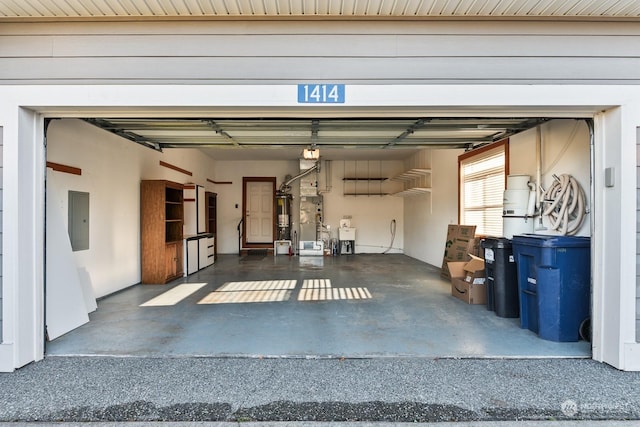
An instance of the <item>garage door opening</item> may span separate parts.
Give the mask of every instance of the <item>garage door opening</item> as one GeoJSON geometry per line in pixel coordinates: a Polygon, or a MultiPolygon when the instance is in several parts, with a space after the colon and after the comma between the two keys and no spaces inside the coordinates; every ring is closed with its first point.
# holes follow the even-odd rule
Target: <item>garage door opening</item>
{"type": "MultiPolygon", "coordinates": [[[[583,119],[473,118],[455,117],[434,119],[332,119],[326,129],[322,120],[277,119],[181,120],[104,118],[53,120],[48,129],[47,161],[51,164],[60,164],[81,170],[80,175],[49,168],[47,172],[47,205],[57,208],[64,221],[68,191],[90,193],[90,248],[72,253],[71,261],[77,272],[78,302],[98,298],[97,309],[87,314],[91,321],[47,343],[48,355],[75,354],[328,357],[413,356],[436,357],[591,357],[589,342],[556,342],[540,339],[532,330],[522,329],[518,318],[500,318],[483,305],[469,305],[451,296],[451,282],[440,277],[448,225],[459,223],[458,156],[471,149],[509,137],[508,174],[541,176],[541,187],[546,188],[563,172],[575,176],[589,194],[591,178],[589,130],[583,119]],[[140,245],[146,222],[141,216],[141,181],[163,181],[200,186],[214,197],[215,244],[218,254],[214,263],[167,283],[139,284],[144,254],[140,245]],[[303,246],[292,235],[280,248],[272,234],[273,246],[242,252],[243,178],[265,177],[276,181],[276,188],[301,172],[302,149],[311,147],[320,151],[320,169],[312,175],[323,206],[313,205],[318,242],[323,242],[320,254],[294,256],[303,246]],[[333,253],[332,241],[352,243],[352,252],[333,253]],[[540,142],[541,170],[537,171],[536,146],[540,142]],[[346,228],[355,230],[349,240],[339,238],[346,228]]],[[[301,202],[311,196],[301,194],[300,181],[292,183],[291,230],[300,237],[301,202]]],[[[194,236],[183,234],[181,249],[171,257],[187,260],[186,240],[194,236]]],[[[184,193],[181,200],[164,200],[157,209],[165,215],[170,204],[186,203],[184,193]]],[[[588,217],[578,234],[591,236],[588,217]]],[[[47,276],[47,295],[55,291],[54,279],[47,276]]],[[[59,250],[47,241],[47,252],[59,250]]],[[[206,243],[196,251],[207,252],[206,243]]],[[[548,225],[542,222],[536,232],[548,225]]]]}

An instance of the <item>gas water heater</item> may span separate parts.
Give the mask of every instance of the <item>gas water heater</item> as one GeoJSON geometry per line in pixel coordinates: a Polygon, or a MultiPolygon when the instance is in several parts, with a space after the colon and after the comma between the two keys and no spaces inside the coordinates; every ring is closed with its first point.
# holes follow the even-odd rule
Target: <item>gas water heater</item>
{"type": "Polygon", "coordinates": [[[277,226],[277,240],[291,240],[291,207],[292,195],[284,191],[276,191],[277,226]]]}
{"type": "Polygon", "coordinates": [[[507,178],[507,188],[504,192],[503,201],[503,231],[504,237],[511,239],[513,235],[529,233],[533,233],[534,229],[535,197],[535,192],[529,187],[530,179],[530,175],[509,175],[507,178]]]}

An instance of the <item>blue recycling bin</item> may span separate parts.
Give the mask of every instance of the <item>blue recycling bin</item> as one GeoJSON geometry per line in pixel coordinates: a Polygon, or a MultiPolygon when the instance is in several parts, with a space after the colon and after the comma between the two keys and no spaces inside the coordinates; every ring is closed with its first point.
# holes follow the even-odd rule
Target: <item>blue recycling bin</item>
{"type": "Polygon", "coordinates": [[[517,267],[517,277],[520,294],[520,309],[521,327],[537,333],[543,339],[561,342],[579,341],[580,324],[590,316],[591,269],[590,264],[590,237],[585,237],[524,234],[513,236],[512,245],[517,267]]]}

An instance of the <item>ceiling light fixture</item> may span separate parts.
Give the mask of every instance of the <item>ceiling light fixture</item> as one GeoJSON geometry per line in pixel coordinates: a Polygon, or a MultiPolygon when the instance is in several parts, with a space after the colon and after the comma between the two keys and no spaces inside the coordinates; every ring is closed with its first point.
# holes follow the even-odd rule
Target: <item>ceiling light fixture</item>
{"type": "Polygon", "coordinates": [[[308,148],[303,150],[303,158],[306,160],[318,160],[320,155],[319,153],[319,149],[312,148],[308,148]]]}

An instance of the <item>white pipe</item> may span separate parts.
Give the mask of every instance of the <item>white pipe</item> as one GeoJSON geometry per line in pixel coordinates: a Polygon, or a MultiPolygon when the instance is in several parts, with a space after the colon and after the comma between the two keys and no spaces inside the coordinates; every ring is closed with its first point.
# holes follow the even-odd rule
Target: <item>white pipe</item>
{"type": "Polygon", "coordinates": [[[541,180],[542,158],[541,159],[542,144],[541,127],[539,124],[536,128],[536,208],[538,212],[542,212],[542,190],[541,192],[542,184],[541,180]]]}
{"type": "Polygon", "coordinates": [[[325,178],[325,187],[323,190],[319,190],[317,194],[325,194],[330,192],[332,188],[332,171],[331,164],[332,166],[331,160],[325,160],[324,162],[325,178]]]}

